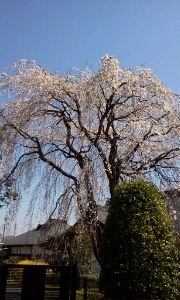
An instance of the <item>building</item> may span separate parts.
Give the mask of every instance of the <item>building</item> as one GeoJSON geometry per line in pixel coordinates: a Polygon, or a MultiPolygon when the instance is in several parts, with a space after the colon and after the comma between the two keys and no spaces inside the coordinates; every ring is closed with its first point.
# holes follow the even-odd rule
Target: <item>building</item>
{"type": "Polygon", "coordinates": [[[23,257],[27,258],[31,258],[34,256],[39,256],[43,255],[47,256],[51,255],[52,250],[47,250],[43,247],[41,245],[48,239],[56,235],[57,233],[61,235],[70,227],[65,221],[60,220],[50,219],[45,224],[41,225],[39,224],[36,228],[25,233],[19,235],[15,237],[4,239],[3,243],[4,241],[3,249],[4,247],[9,249],[8,254],[9,256],[18,258],[23,257]]]}

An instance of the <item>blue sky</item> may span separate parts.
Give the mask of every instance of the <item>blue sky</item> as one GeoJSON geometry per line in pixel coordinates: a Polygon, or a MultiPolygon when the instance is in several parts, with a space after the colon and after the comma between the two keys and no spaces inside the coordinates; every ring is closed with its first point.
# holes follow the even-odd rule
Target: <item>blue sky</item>
{"type": "Polygon", "coordinates": [[[83,67],[87,60],[91,65],[98,67],[99,59],[105,54],[114,55],[120,62],[122,67],[130,67],[143,64],[145,67],[153,69],[155,74],[159,77],[164,84],[180,94],[180,60],[179,56],[180,52],[180,0],[174,0],[75,0],[5,0],[7,1],[0,0],[0,71],[4,67],[22,59],[35,60],[46,69],[52,72],[57,70],[62,74],[70,67],[83,67]]]}
{"type": "MultiPolygon", "coordinates": [[[[147,68],[152,68],[155,74],[164,84],[175,92],[180,93],[180,0],[5,0],[0,0],[0,71],[7,66],[22,59],[35,60],[44,68],[52,72],[58,71],[61,75],[69,68],[74,67],[83,68],[86,61],[96,69],[98,66],[100,58],[105,54],[113,55],[119,60],[121,66],[129,68],[134,66],[143,64],[147,68]]],[[[0,210],[0,227],[2,222],[1,217],[4,217],[4,211],[0,210]]]]}

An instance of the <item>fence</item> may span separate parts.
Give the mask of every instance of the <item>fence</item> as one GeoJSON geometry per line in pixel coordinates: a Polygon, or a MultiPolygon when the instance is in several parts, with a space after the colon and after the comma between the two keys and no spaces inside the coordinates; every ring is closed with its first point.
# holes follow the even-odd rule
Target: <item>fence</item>
{"type": "Polygon", "coordinates": [[[76,299],[79,300],[99,300],[103,299],[103,295],[99,292],[99,275],[89,275],[87,276],[80,276],[79,280],[79,284],[78,289],[76,293],[76,299]]]}
{"type": "Polygon", "coordinates": [[[76,300],[77,271],[76,265],[68,266],[28,265],[12,265],[0,265],[0,299],[3,300],[69,300],[76,300]]]}

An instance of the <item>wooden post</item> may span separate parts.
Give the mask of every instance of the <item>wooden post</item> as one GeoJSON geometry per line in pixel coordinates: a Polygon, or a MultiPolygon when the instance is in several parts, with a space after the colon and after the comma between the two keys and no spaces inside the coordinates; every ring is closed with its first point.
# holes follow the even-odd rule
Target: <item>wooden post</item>
{"type": "Polygon", "coordinates": [[[84,280],[84,285],[83,283],[84,289],[84,300],[87,300],[87,279],[85,275],[84,280]]]}
{"type": "Polygon", "coordinates": [[[6,265],[0,265],[0,299],[3,300],[5,299],[6,289],[6,283],[8,275],[8,266],[6,265]]]}
{"type": "Polygon", "coordinates": [[[76,296],[77,282],[77,274],[78,276],[77,271],[77,264],[73,264],[71,267],[71,296],[70,300],[76,300],[76,296]]]}
{"type": "Polygon", "coordinates": [[[33,266],[34,265],[30,265],[28,266],[24,266],[23,276],[22,287],[22,291],[21,300],[44,300],[45,288],[45,287],[46,267],[44,266],[39,265],[33,266]]]}
{"type": "Polygon", "coordinates": [[[59,300],[69,300],[70,288],[70,275],[71,267],[69,266],[61,266],[60,269],[60,287],[59,300]]]}

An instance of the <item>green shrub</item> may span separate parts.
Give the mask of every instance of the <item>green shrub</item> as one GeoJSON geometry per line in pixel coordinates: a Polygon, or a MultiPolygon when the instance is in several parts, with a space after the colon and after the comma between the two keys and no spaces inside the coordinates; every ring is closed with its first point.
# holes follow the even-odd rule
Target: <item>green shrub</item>
{"type": "Polygon", "coordinates": [[[175,244],[175,240],[170,221],[165,209],[164,199],[162,195],[155,185],[141,180],[134,180],[130,182],[125,182],[115,188],[114,194],[112,200],[101,241],[100,249],[101,257],[101,267],[100,286],[105,295],[105,299],[142,300],[144,299],[149,300],[167,300],[176,299],[177,294],[178,278],[177,250],[175,244]]]}

